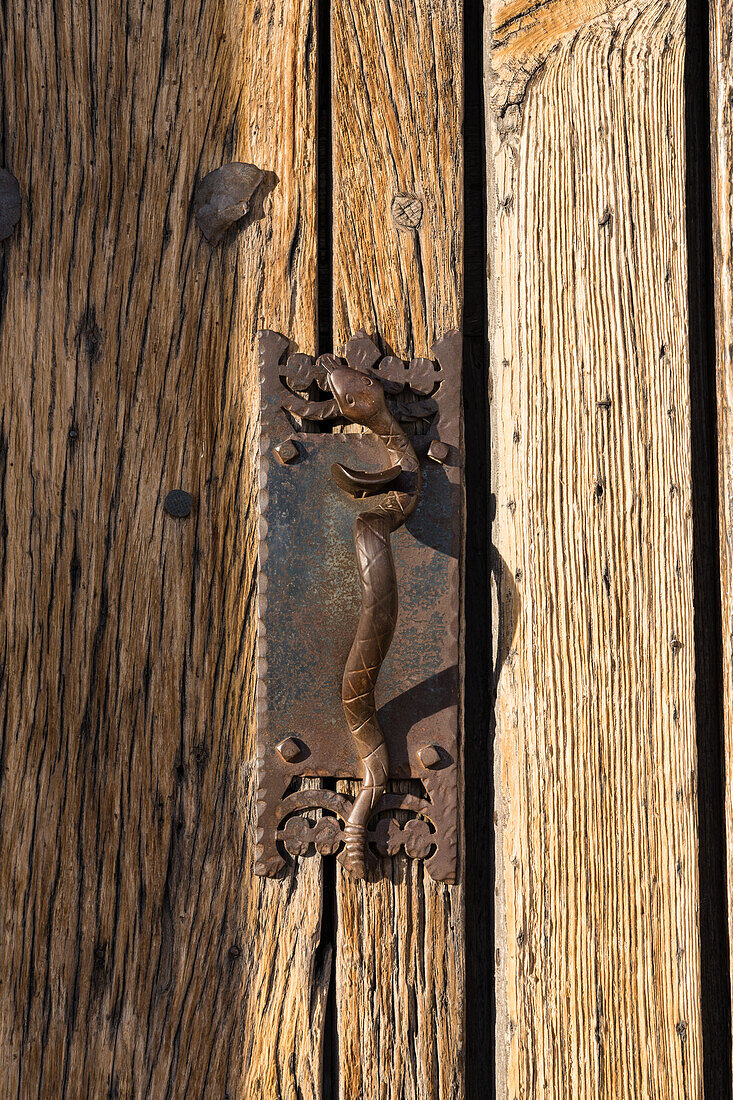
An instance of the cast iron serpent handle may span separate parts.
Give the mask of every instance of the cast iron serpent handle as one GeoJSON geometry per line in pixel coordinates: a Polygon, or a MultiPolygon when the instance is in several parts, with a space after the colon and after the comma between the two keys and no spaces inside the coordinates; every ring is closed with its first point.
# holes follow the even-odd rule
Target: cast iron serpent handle
{"type": "Polygon", "coordinates": [[[339,487],[356,498],[387,491],[385,497],[374,509],[362,511],[355,520],[354,539],[361,588],[362,606],[357,630],[345,667],[342,685],[342,703],[349,729],[363,767],[363,784],[355,799],[345,827],[345,865],[354,876],[363,877],[366,871],[366,827],[386,787],[389,765],[387,745],[376,715],[375,684],[393,637],[398,613],[397,585],[390,535],[405,522],[418,503],[421,485],[420,467],[412,445],[387,407],[380,381],[362,372],[342,365],[336,357],[324,356],[320,359],[328,374],[329,386],[343,417],[372,431],[384,443],[391,465],[375,474],[352,470],[336,463],[332,468],[332,478],[339,487]]]}

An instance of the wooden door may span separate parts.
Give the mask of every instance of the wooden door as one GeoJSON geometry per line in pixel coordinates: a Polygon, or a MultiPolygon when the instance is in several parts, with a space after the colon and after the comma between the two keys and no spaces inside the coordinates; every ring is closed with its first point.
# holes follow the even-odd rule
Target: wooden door
{"type": "MultiPolygon", "coordinates": [[[[723,1098],[731,1093],[729,940],[727,927],[725,763],[733,754],[730,714],[730,340],[730,5],[678,0],[517,2],[461,0],[150,0],[133,5],[7,0],[0,10],[1,165],[19,181],[21,216],[0,245],[2,600],[0,779],[0,1095],[25,1099],[390,1100],[723,1098]],[[335,861],[300,858],[275,880],[254,874],[256,816],[257,330],[279,329],[307,353],[338,349],[360,327],[400,357],[424,356],[445,331],[463,327],[465,475],[461,849],[457,884],[438,883],[402,854],[356,882],[335,861]],[[196,223],[194,193],[205,175],[230,162],[252,162],[265,173],[246,215],[212,245],[196,223]],[[191,496],[185,516],[165,510],[171,490],[191,496]]],[[[0,195],[0,222],[13,223],[12,202],[0,195]]]]}

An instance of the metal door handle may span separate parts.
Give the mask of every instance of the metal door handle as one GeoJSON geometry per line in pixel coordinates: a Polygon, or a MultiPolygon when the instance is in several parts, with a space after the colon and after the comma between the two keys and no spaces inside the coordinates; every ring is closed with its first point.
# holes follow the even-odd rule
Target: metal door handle
{"type": "Polygon", "coordinates": [[[397,584],[390,535],[405,522],[417,506],[421,485],[420,465],[409,439],[387,407],[382,384],[368,374],[340,363],[335,356],[323,356],[320,361],[326,371],[328,384],[342,417],[373,432],[383,443],[390,465],[375,473],[354,470],[335,463],[330,473],[337,486],[357,499],[388,490],[380,504],[359,514],[354,525],[354,539],[361,589],[362,606],[357,630],[345,667],[342,684],[342,706],[363,770],[362,784],[345,825],[345,866],[358,878],[366,874],[366,826],[386,788],[389,766],[387,745],[377,717],[375,695],[377,679],[394,634],[398,610],[397,584]]]}
{"type": "Polygon", "coordinates": [[[334,854],[353,876],[365,876],[370,855],[421,859],[435,880],[454,881],[457,855],[457,822],[461,510],[461,336],[453,329],[432,346],[433,358],[384,355],[363,331],[351,336],[340,356],[291,351],[288,338],[271,330],[260,333],[260,542],[258,592],[258,818],[256,871],[276,876],[290,857],[334,854]],[[357,779],[356,794],[299,781],[357,779]],[[392,779],[411,779],[411,789],[387,789],[392,779]],[[344,465],[350,452],[369,471],[344,465]],[[359,427],[358,435],[339,432],[344,421],[359,427]],[[356,600],[354,549],[361,592],[356,600]]]}

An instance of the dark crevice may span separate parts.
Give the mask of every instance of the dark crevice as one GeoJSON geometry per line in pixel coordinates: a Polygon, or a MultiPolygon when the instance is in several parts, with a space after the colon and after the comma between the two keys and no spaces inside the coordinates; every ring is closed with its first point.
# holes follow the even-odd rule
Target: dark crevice
{"type": "MultiPolygon", "coordinates": [[[[318,234],[317,243],[317,298],[319,354],[333,351],[333,266],[332,189],[333,183],[332,156],[331,0],[317,0],[317,80],[318,102],[317,137],[318,234]]],[[[330,976],[323,1025],[322,1075],[321,1100],[337,1100],[339,1092],[336,981],[338,942],[338,922],[336,892],[336,863],[333,857],[322,858],[322,901],[320,938],[317,963],[323,964],[326,956],[330,952],[330,976]]],[[[324,788],[336,790],[336,781],[327,779],[322,782],[324,788]]]]}
{"type": "Polygon", "coordinates": [[[318,132],[317,136],[318,180],[318,223],[317,268],[318,322],[319,352],[324,353],[333,351],[333,264],[332,189],[333,183],[332,160],[332,115],[331,100],[332,90],[331,67],[331,0],[318,0],[317,24],[318,42],[318,132]]]}
{"type": "Polygon", "coordinates": [[[710,1098],[733,1097],[731,1070],[731,1022],[725,838],[722,635],[718,498],[718,462],[714,303],[713,298],[713,216],[711,188],[708,7],[704,0],[689,0],[687,11],[687,47],[685,81],[687,164],[686,194],[691,423],[691,454],[693,506],[693,563],[698,787],[701,983],[704,1095],[710,1098]]]}
{"type": "Polygon", "coordinates": [[[494,1034],[493,911],[493,743],[490,719],[492,670],[491,663],[489,510],[490,500],[487,311],[486,160],[483,84],[483,3],[479,0],[464,0],[464,367],[463,374],[466,510],[465,585],[465,697],[464,726],[465,850],[462,878],[465,894],[466,976],[466,1035],[465,1056],[466,1100],[483,1100],[494,1096],[493,1038],[494,1034]]]}
{"type": "MultiPolygon", "coordinates": [[[[338,948],[337,931],[336,876],[336,860],[332,857],[321,857],[322,869],[322,898],[320,939],[317,951],[316,973],[325,963],[326,956],[330,953],[330,976],[323,1024],[322,1079],[322,1100],[337,1100],[339,1087],[338,1076],[338,1046],[336,990],[336,953],[338,948]]],[[[321,784],[326,789],[336,790],[336,780],[324,779],[321,784]]]]}

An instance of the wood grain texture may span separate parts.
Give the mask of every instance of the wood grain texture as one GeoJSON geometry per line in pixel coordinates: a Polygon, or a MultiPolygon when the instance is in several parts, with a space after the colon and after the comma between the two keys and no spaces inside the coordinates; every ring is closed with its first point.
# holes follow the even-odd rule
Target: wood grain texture
{"type": "Polygon", "coordinates": [[[725,819],[727,827],[727,871],[729,944],[733,942],[733,784],[733,373],[733,6],[726,0],[716,0],[710,6],[710,76],[711,166],[713,209],[713,247],[715,310],[719,485],[720,574],[721,584],[723,692],[723,729],[725,766],[725,819]]]}
{"type": "MultiPolygon", "coordinates": [[[[579,19],[577,5],[569,4],[573,33],[556,36],[562,5],[542,41],[544,7],[536,13],[537,61],[508,111],[501,92],[489,112],[493,148],[492,379],[493,474],[496,504],[498,655],[496,771],[498,929],[497,1095],[502,1098],[699,1098],[702,1094],[698,912],[689,372],[685,222],[684,4],[649,0],[618,5],[600,17],[592,2],[579,19]]],[[[494,36],[492,65],[499,74],[513,69],[513,39],[494,36]]]]}
{"type": "Polygon", "coordinates": [[[1,12],[2,163],[18,177],[23,195],[22,221],[2,249],[0,352],[4,376],[2,420],[2,739],[0,743],[0,894],[4,904],[0,946],[0,1094],[20,1098],[242,1097],[267,1100],[320,1097],[322,1025],[330,959],[318,953],[322,880],[317,861],[304,862],[285,883],[253,878],[254,822],[255,330],[266,324],[311,347],[315,339],[315,31],[310,0],[249,4],[242,0],[102,6],[13,0],[1,12]],[[251,160],[268,173],[246,222],[231,230],[217,249],[206,244],[193,218],[191,199],[201,176],[230,160],[251,160]],[[174,520],[161,507],[167,491],[181,487],[194,496],[191,518],[174,520]]]}
{"type": "Polygon", "coordinates": [[[333,234],[334,329],[337,343],[361,327],[379,335],[399,355],[428,355],[435,340],[460,321],[462,246],[462,160],[461,137],[462,7],[459,0],[401,0],[397,3],[335,0],[332,6],[333,234]],[[396,228],[390,212],[394,195],[414,194],[422,201],[422,222],[417,233],[396,228]]]}
{"type": "MultiPolygon", "coordinates": [[[[334,344],[337,348],[361,326],[399,356],[429,355],[432,342],[461,322],[462,274],[462,5],[456,0],[333,0],[332,11],[333,226],[334,344]],[[391,217],[392,199],[399,193],[417,194],[423,204],[422,223],[417,231],[397,229],[391,217]]],[[[367,882],[356,882],[337,869],[338,935],[336,962],[339,1094],[344,1100],[456,1100],[463,1096],[464,962],[463,888],[435,883],[418,862],[402,857],[383,861],[367,882]]]]}
{"type": "Polygon", "coordinates": [[[543,0],[539,3],[529,3],[525,0],[494,0],[490,8],[491,66],[492,73],[491,100],[494,109],[498,114],[522,102],[528,82],[555,49],[595,18],[608,16],[623,4],[623,0],[543,0]]]}

